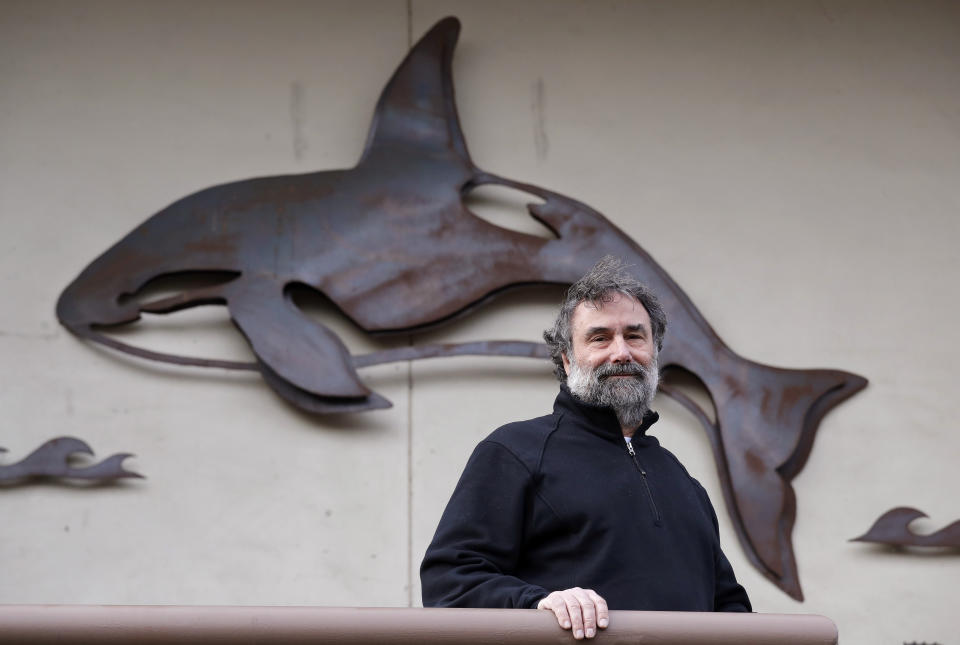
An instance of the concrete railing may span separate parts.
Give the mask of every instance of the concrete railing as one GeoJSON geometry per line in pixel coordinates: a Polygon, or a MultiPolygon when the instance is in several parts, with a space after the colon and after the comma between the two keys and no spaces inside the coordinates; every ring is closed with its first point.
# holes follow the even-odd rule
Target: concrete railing
{"type": "MultiPolygon", "coordinates": [[[[534,610],[275,607],[31,605],[0,605],[0,642],[21,645],[157,645],[195,643],[210,645],[244,644],[271,645],[389,645],[487,645],[508,643],[522,645],[570,645],[575,642],[570,633],[559,628],[552,613],[534,610]]],[[[590,642],[598,645],[652,643],[664,645],[836,645],[837,627],[826,617],[811,615],[735,614],[668,612],[610,611],[610,626],[590,642]]]]}

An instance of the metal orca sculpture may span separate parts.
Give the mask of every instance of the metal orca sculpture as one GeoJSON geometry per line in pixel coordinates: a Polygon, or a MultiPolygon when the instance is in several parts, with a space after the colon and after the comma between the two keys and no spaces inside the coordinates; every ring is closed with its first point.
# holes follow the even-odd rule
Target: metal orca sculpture
{"type": "Polygon", "coordinates": [[[547,356],[544,346],[535,343],[497,342],[401,349],[355,358],[331,331],[301,314],[290,296],[291,285],[306,285],[321,292],[358,326],[370,333],[407,332],[446,322],[510,287],[540,283],[569,284],[605,255],[620,256],[662,297],[671,325],[660,359],[666,371],[683,370],[697,377],[714,401],[715,420],[678,389],[662,387],[696,415],[710,437],[728,507],[743,546],[754,565],[791,596],[802,599],[791,542],[796,503],[790,481],[804,465],[822,415],[866,385],[866,379],[840,370],[784,370],[744,360],[725,345],[677,284],[638,244],[593,208],[568,197],[480,170],[470,159],[455,106],[451,64],[460,24],[454,17],[437,23],[410,51],[380,96],[363,156],[353,169],[251,179],[208,188],[179,200],[143,223],[93,262],[63,292],[56,308],[60,321],[74,334],[139,356],[178,363],[258,370],[279,394],[301,408],[319,413],[372,409],[390,404],[363,385],[354,368],[378,362],[460,353],[547,356]],[[103,334],[100,328],[134,322],[143,311],[163,313],[203,304],[223,304],[257,356],[256,365],[167,355],[131,346],[103,334]],[[539,197],[544,203],[527,205],[531,216],[553,231],[555,240],[502,229],[470,213],[463,199],[472,188],[486,183],[511,187],[539,197]],[[189,272],[213,272],[221,282],[143,305],[131,298],[155,278],[189,272]]]}

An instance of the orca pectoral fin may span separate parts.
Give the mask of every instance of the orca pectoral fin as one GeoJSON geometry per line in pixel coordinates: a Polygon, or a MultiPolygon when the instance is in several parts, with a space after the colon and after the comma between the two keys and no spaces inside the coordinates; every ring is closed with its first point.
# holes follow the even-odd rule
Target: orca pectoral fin
{"type": "Polygon", "coordinates": [[[370,410],[391,408],[392,404],[385,398],[374,392],[364,397],[330,397],[320,396],[299,388],[281,377],[264,363],[259,362],[260,370],[264,379],[279,396],[295,406],[306,412],[317,414],[330,414],[360,412],[370,410]]]}
{"type": "Polygon", "coordinates": [[[365,399],[371,396],[371,392],[360,380],[354,368],[351,354],[337,336],[323,325],[305,316],[284,293],[284,284],[266,279],[241,279],[230,285],[227,294],[227,303],[233,321],[248,340],[261,365],[261,370],[266,375],[264,367],[270,370],[268,382],[276,388],[282,382],[312,395],[342,399],[365,399]]]}

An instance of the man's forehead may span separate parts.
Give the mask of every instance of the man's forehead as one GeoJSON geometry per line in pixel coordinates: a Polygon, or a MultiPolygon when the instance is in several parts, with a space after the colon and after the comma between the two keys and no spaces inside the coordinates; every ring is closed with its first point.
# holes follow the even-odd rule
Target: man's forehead
{"type": "Polygon", "coordinates": [[[604,317],[604,313],[612,315],[624,313],[630,315],[635,318],[636,322],[631,324],[643,324],[649,322],[649,316],[643,304],[636,298],[627,294],[615,293],[603,297],[597,301],[585,300],[580,302],[574,310],[571,323],[575,326],[587,319],[593,320],[604,317]]]}
{"type": "Polygon", "coordinates": [[[594,300],[586,300],[580,301],[574,311],[582,309],[601,311],[605,308],[612,305],[617,306],[624,306],[629,305],[645,312],[646,310],[640,300],[630,294],[626,294],[619,292],[610,292],[594,300]]]}

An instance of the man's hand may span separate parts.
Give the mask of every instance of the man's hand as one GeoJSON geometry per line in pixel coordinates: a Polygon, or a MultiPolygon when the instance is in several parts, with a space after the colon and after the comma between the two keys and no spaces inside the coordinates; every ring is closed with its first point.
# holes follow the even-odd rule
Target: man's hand
{"type": "Polygon", "coordinates": [[[564,629],[572,629],[574,639],[593,638],[596,634],[597,628],[606,628],[609,623],[608,607],[605,600],[593,590],[575,587],[570,589],[552,592],[538,603],[537,609],[553,610],[560,626],[564,629]]]}

